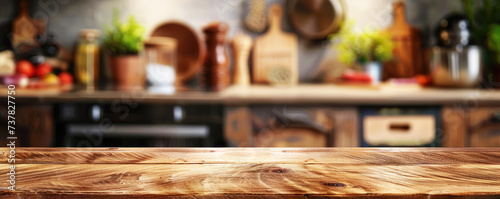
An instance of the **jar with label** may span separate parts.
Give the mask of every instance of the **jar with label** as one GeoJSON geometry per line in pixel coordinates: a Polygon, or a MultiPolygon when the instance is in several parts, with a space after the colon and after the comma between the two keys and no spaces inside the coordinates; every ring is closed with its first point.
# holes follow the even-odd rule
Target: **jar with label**
{"type": "Polygon", "coordinates": [[[75,70],[75,74],[77,85],[83,89],[90,90],[94,90],[97,84],[99,75],[99,47],[98,42],[99,30],[91,29],[85,29],[80,31],[80,38],[76,49],[75,70]]]}

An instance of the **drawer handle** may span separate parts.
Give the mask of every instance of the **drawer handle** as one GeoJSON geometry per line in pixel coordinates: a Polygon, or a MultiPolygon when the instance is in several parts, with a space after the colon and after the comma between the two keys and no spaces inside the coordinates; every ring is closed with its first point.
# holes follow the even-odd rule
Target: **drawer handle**
{"type": "Polygon", "coordinates": [[[411,128],[412,127],[408,124],[400,123],[389,124],[389,128],[391,131],[400,132],[408,132],[411,128]]]}

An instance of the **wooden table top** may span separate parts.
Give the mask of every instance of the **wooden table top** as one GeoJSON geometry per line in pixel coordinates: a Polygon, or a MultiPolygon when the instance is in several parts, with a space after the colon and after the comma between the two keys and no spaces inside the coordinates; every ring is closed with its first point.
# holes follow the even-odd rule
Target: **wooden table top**
{"type": "MultiPolygon", "coordinates": [[[[488,89],[455,89],[433,88],[396,88],[390,87],[372,88],[332,85],[321,85],[303,84],[292,87],[275,87],[260,85],[254,85],[250,87],[237,87],[233,86],[222,92],[190,91],[182,91],[172,94],[159,94],[143,90],[127,91],[115,91],[111,90],[99,91],[81,91],[63,92],[56,90],[32,90],[20,89],[16,90],[16,101],[28,100],[32,102],[90,102],[88,103],[108,101],[106,102],[112,102],[118,99],[144,103],[210,103],[233,104],[270,103],[274,103],[281,104],[285,103],[294,104],[315,104],[319,103],[326,104],[367,105],[389,104],[408,105],[443,105],[459,103],[469,105],[479,104],[484,105],[498,105],[500,102],[500,90],[488,89]]],[[[5,97],[8,92],[4,89],[0,89],[0,97],[5,97]]]]}
{"type": "Polygon", "coordinates": [[[0,172],[5,180],[0,180],[0,198],[164,198],[168,197],[185,198],[333,198],[341,197],[356,198],[492,198],[500,198],[500,148],[466,148],[462,149],[444,148],[245,148],[16,148],[16,192],[7,190],[8,169],[7,158],[10,149],[1,148],[1,162],[0,172]]]}

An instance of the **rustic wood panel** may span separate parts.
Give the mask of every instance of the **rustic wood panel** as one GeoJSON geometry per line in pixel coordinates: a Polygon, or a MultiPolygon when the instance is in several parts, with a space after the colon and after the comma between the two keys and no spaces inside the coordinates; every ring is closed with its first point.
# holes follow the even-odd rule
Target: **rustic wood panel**
{"type": "MultiPolygon", "coordinates": [[[[394,86],[389,85],[376,88],[355,88],[348,86],[325,84],[326,85],[300,84],[300,85],[284,89],[281,87],[274,87],[263,85],[253,85],[247,88],[235,87],[230,87],[226,90],[218,93],[197,91],[180,91],[171,95],[155,94],[144,90],[125,92],[121,91],[69,92],[58,90],[36,90],[20,89],[16,90],[16,101],[38,101],[46,103],[51,102],[112,102],[118,98],[133,99],[146,103],[189,103],[193,104],[202,103],[249,104],[261,103],[272,104],[288,104],[292,103],[301,104],[330,104],[371,105],[380,104],[385,105],[389,104],[394,105],[451,105],[469,100],[471,96],[475,96],[474,101],[482,106],[491,105],[498,105],[500,101],[500,90],[456,89],[430,88],[407,89],[393,88],[394,86]]],[[[0,98],[6,99],[7,90],[0,87],[0,98]]]]}
{"type": "MultiPolygon", "coordinates": [[[[143,194],[182,195],[213,194],[269,194],[269,193],[290,195],[301,194],[338,194],[342,195],[376,193],[388,193],[396,195],[404,195],[417,194],[424,192],[444,194],[458,194],[485,193],[500,194],[500,165],[471,164],[467,165],[364,165],[355,166],[350,165],[306,164],[267,164],[199,164],[171,165],[151,164],[135,165],[131,164],[111,165],[87,164],[82,165],[34,164],[25,164],[16,166],[17,179],[16,177],[17,191],[22,192],[51,192],[55,191],[63,193],[77,192],[91,194],[97,192],[106,192],[112,194],[128,194],[132,195],[143,194]],[[431,186],[440,185],[437,189],[431,186]]],[[[2,182],[2,187],[7,187],[7,182],[2,182]]],[[[0,172],[7,173],[6,166],[0,172]]]]}
{"type": "MultiPolygon", "coordinates": [[[[31,105],[27,106],[22,104],[16,106],[15,122],[16,122],[15,129],[16,127],[17,146],[44,147],[48,147],[52,146],[53,134],[54,134],[53,125],[53,115],[52,106],[48,105],[31,105]]],[[[7,129],[7,106],[3,106],[5,107],[0,107],[0,120],[5,121],[5,123],[0,123],[0,128],[7,129]]],[[[0,138],[0,142],[1,146],[6,146],[10,140],[7,140],[5,135],[5,137],[0,138]]]]}
{"type": "MultiPolygon", "coordinates": [[[[500,164],[500,149],[494,148],[484,148],[480,149],[468,148],[455,149],[451,148],[328,148],[202,148],[18,148],[16,152],[16,163],[25,164],[218,164],[261,163],[286,164],[348,164],[352,165],[375,164],[405,165],[420,164],[500,164]]],[[[0,162],[7,162],[8,149],[0,147],[0,162]]]]}
{"type": "Polygon", "coordinates": [[[230,106],[225,108],[224,129],[225,140],[229,143],[229,146],[248,147],[253,145],[252,135],[251,116],[250,109],[245,106],[230,106]]]}
{"type": "MultiPolygon", "coordinates": [[[[0,181],[0,198],[166,198],[165,196],[176,198],[335,198],[339,197],[358,198],[447,198],[451,197],[468,198],[500,198],[500,148],[467,148],[463,149],[441,148],[289,148],[127,148],[120,149],[97,148],[18,148],[17,153],[19,160],[16,169],[16,192],[8,192],[6,181],[0,181]]],[[[0,148],[2,163],[8,151],[6,148],[0,148]]],[[[7,163],[0,167],[0,173],[8,173],[7,163]]]]}
{"type": "Polygon", "coordinates": [[[454,107],[443,107],[442,112],[442,129],[438,129],[438,135],[442,135],[442,147],[464,147],[468,146],[467,140],[467,128],[466,113],[464,108],[454,107]]]}
{"type": "Polygon", "coordinates": [[[476,109],[471,110],[469,119],[470,127],[470,147],[500,147],[500,122],[493,122],[490,120],[493,114],[497,114],[500,113],[500,107],[480,107],[476,109]]]}
{"type": "Polygon", "coordinates": [[[358,114],[356,108],[352,107],[353,108],[347,108],[343,110],[334,111],[335,126],[334,139],[334,147],[359,147],[358,124],[358,114]]]}

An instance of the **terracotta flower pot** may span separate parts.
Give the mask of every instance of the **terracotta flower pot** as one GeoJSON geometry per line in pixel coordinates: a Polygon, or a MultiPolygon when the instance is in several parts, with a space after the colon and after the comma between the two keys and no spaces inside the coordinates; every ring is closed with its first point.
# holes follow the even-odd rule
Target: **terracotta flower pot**
{"type": "Polygon", "coordinates": [[[144,87],[144,71],[140,63],[139,56],[137,55],[128,55],[124,56],[115,56],[110,58],[110,62],[112,77],[116,89],[121,90],[131,90],[140,87],[144,87]]]}

